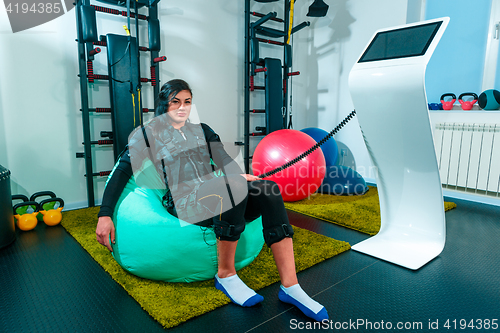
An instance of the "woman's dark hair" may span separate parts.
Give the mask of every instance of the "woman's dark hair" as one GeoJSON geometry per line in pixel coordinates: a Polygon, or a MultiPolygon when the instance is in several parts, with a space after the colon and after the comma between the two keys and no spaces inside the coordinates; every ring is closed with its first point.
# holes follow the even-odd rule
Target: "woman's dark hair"
{"type": "Polygon", "coordinates": [[[158,105],[155,111],[155,116],[158,116],[164,114],[168,111],[168,107],[169,103],[173,100],[180,91],[184,90],[188,90],[192,96],[192,91],[188,83],[183,80],[179,79],[174,79],[165,83],[162,87],[159,94],[158,98],[159,100],[158,105]]]}

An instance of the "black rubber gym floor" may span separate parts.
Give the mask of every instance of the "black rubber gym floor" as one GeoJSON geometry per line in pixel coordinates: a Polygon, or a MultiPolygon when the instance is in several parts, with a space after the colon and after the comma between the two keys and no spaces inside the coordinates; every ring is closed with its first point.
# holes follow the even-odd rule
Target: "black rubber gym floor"
{"type": "MultiPolygon", "coordinates": [[[[327,308],[331,322],[321,324],[309,321],[299,310],[278,301],[278,283],[258,291],[266,298],[262,304],[252,308],[242,308],[231,303],[166,331],[177,332],[290,332],[302,330],[352,332],[455,332],[500,331],[500,245],[500,208],[452,199],[459,207],[446,213],[447,227],[447,243],[441,255],[417,271],[412,271],[350,250],[300,273],[299,280],[304,289],[327,308]]],[[[33,232],[18,232],[16,242],[0,251],[0,332],[159,332],[165,330],[145,312],[80,246],[61,226],[48,228],[40,222],[33,232]]],[[[288,212],[292,224],[341,240],[347,241],[352,245],[366,238],[363,234],[294,213],[288,212]]]]}

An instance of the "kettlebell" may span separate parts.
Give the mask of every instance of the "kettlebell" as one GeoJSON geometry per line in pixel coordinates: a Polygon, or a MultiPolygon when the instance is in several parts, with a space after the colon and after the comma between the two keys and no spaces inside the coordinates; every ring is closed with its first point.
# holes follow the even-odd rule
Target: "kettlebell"
{"type": "Polygon", "coordinates": [[[24,202],[30,201],[27,196],[20,194],[16,194],[18,195],[12,195],[12,202],[14,202],[16,200],[22,200],[24,202]]]}
{"type": "MultiPolygon", "coordinates": [[[[42,202],[36,199],[43,197],[55,198],[56,196],[54,192],[50,191],[40,191],[31,195],[29,201],[34,201],[39,203],[39,210],[43,210],[44,208],[40,203],[42,202]]],[[[39,221],[42,221],[43,220],[43,216],[41,212],[40,213],[37,217],[39,221]]]]}
{"type": "Polygon", "coordinates": [[[463,110],[471,110],[474,104],[477,102],[478,98],[477,94],[469,92],[465,93],[462,93],[459,97],[459,103],[460,103],[463,110]],[[474,100],[470,101],[463,101],[463,97],[466,96],[472,96],[474,100]]]}
{"type": "Polygon", "coordinates": [[[446,93],[442,95],[440,99],[442,104],[443,110],[451,110],[456,100],[456,95],[452,93],[446,93]],[[445,96],[446,97],[452,97],[452,100],[450,101],[444,101],[445,96]]]}
{"type": "Polygon", "coordinates": [[[34,229],[38,222],[37,216],[39,213],[39,206],[37,202],[33,201],[27,201],[22,203],[16,204],[13,208],[14,216],[17,220],[17,224],[18,228],[24,231],[28,231],[34,229]],[[34,212],[30,213],[26,213],[21,215],[17,213],[17,209],[24,206],[35,206],[34,212]]]}
{"type": "Polygon", "coordinates": [[[61,211],[62,211],[64,207],[64,203],[63,199],[59,198],[49,198],[51,199],[46,199],[40,202],[40,207],[42,208],[39,212],[43,214],[43,221],[49,226],[54,226],[60,223],[62,219],[62,216],[61,211]],[[43,210],[43,206],[48,203],[50,203],[51,202],[59,202],[60,204],[59,208],[47,210],[43,210]]]}

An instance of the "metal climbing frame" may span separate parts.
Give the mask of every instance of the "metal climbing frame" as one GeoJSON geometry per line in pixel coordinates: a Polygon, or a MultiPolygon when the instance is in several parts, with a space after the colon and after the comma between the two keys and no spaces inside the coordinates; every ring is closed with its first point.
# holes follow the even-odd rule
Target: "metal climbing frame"
{"type": "MultiPolygon", "coordinates": [[[[153,110],[141,106],[141,83],[150,82],[154,90],[154,97],[159,95],[158,64],[167,58],[159,56],[160,46],[160,36],[158,16],[158,0],[140,0],[134,1],[100,0],[105,3],[121,6],[126,6],[126,10],[119,10],[91,4],[90,0],[76,0],[75,6],[77,29],[77,35],[82,119],[84,152],[77,153],[76,158],[85,158],[85,163],[88,206],[95,206],[94,177],[101,177],[109,175],[110,171],[94,172],[92,161],[92,145],[113,145],[115,160],[127,143],[128,134],[137,126],[142,125],[142,114],[153,110]],[[126,17],[129,28],[131,18],[135,20],[135,37],[127,36],[114,35],[98,36],[96,22],[96,11],[112,15],[118,15],[126,17]],[[110,101],[111,107],[89,108],[89,84],[97,80],[104,80],[110,83],[110,101]],[[92,113],[111,113],[113,131],[107,132],[101,132],[101,136],[107,140],[92,140],[90,130],[90,117],[92,113]],[[93,74],[93,60],[101,51],[101,47],[106,47],[108,51],[108,74],[93,74]],[[150,52],[151,58],[149,78],[140,77],[140,52],[150,52]],[[148,21],[148,31],[149,47],[142,47],[139,43],[139,20],[148,21]],[[139,14],[137,9],[146,6],[148,9],[148,16],[139,14]],[[122,61],[126,55],[126,66],[115,66],[118,62],[122,61]],[[131,109],[135,112],[123,112],[131,109]],[[112,61],[112,56],[118,60],[112,61]]],[[[155,99],[155,109],[157,103],[155,99]]]]}
{"type": "MultiPolygon", "coordinates": [[[[276,12],[271,12],[267,14],[260,13],[250,10],[252,0],[245,0],[245,80],[244,87],[245,91],[244,98],[244,142],[236,142],[236,144],[244,146],[244,161],[246,172],[250,170],[250,138],[266,135],[276,130],[287,128],[288,104],[288,80],[290,76],[299,75],[301,72],[289,72],[292,65],[292,57],[291,46],[288,42],[288,37],[290,10],[290,4],[289,0],[284,0],[283,18],[278,18],[276,12]],[[283,47],[283,60],[271,58],[260,59],[258,46],[262,43],[283,47]],[[252,109],[250,105],[250,93],[256,90],[266,90],[265,109],[252,109]],[[250,132],[250,116],[256,113],[266,113],[266,127],[256,127],[256,132],[250,132]],[[254,80],[255,74],[265,72],[265,86],[254,86],[254,80]],[[283,30],[277,30],[263,25],[269,21],[283,23],[283,30]]],[[[291,30],[292,34],[310,25],[307,21],[296,26],[291,30]]]]}

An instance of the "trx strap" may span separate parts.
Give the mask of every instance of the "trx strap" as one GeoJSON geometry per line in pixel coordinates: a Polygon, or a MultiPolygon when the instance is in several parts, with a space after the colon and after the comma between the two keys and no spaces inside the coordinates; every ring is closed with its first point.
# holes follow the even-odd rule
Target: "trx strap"
{"type": "Polygon", "coordinates": [[[292,33],[293,24],[294,6],[294,0],[291,0],[290,7],[290,18],[289,23],[288,36],[286,44],[289,44],[290,42],[290,37],[292,33]]]}

